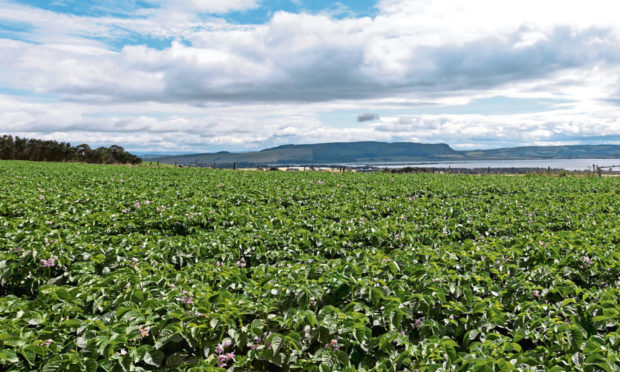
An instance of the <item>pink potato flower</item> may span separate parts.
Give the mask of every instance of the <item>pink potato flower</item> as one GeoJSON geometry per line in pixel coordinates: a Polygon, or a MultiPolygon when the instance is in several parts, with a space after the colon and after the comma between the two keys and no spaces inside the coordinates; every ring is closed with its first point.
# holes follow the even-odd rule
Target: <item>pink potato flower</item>
{"type": "Polygon", "coordinates": [[[144,338],[149,336],[150,328],[151,327],[145,326],[140,325],[138,328],[138,330],[140,334],[140,338],[144,338]]]}
{"type": "Polygon", "coordinates": [[[215,348],[215,350],[216,354],[220,354],[224,352],[224,348],[222,344],[218,344],[215,348]]]}
{"type": "Polygon", "coordinates": [[[193,304],[193,299],[191,297],[187,296],[183,296],[182,298],[177,298],[177,300],[178,300],[184,304],[193,304]]]}
{"type": "Polygon", "coordinates": [[[56,264],[56,260],[57,262],[58,258],[54,256],[53,256],[46,260],[42,259],[40,260],[42,268],[43,267],[54,267],[56,264]]]}

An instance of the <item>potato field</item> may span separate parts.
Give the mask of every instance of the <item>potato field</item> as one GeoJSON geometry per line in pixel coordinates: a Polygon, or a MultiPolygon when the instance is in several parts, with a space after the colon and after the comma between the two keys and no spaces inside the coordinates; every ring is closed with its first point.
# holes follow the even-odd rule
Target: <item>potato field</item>
{"type": "Polygon", "coordinates": [[[419,175],[372,173],[269,172],[0,161],[0,370],[13,371],[607,371],[620,371],[620,178],[584,177],[419,175]]]}

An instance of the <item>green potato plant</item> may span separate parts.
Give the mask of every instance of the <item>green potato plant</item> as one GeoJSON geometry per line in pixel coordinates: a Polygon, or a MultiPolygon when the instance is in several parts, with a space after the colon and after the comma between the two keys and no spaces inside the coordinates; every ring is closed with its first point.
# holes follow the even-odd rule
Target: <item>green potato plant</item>
{"type": "Polygon", "coordinates": [[[279,172],[242,172],[188,168],[157,168],[0,161],[0,370],[15,371],[429,371],[619,371],[620,178],[535,177],[279,172]]]}

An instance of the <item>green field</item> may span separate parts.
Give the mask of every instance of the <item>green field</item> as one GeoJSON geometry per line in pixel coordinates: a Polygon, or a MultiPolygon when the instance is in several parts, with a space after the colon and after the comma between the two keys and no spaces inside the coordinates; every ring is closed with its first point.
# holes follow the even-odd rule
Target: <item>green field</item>
{"type": "Polygon", "coordinates": [[[156,168],[0,161],[0,370],[90,371],[193,370],[277,371],[282,370],[315,371],[618,371],[620,356],[620,289],[620,178],[528,177],[489,176],[242,172],[185,168],[156,168]]]}

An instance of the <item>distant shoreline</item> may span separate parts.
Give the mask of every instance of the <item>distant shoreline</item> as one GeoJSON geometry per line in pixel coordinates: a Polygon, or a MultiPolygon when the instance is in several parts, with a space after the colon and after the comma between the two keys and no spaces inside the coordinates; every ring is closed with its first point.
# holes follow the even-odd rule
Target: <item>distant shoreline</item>
{"type": "Polygon", "coordinates": [[[491,162],[490,166],[494,166],[493,161],[516,162],[526,162],[526,165],[517,165],[517,167],[547,168],[562,160],[581,161],[588,159],[620,159],[620,145],[581,145],[559,146],[536,146],[467,151],[456,151],[446,144],[431,144],[408,142],[367,142],[350,142],[295,145],[285,145],[258,151],[242,153],[221,152],[172,156],[157,158],[145,158],[144,161],[158,161],[171,164],[180,164],[188,166],[217,166],[244,168],[277,165],[292,165],[309,166],[327,165],[334,166],[385,165],[390,167],[396,164],[406,165],[429,164],[437,164],[450,163],[454,167],[470,168],[473,166],[460,166],[466,162],[480,161],[491,162]],[[538,163],[527,164],[539,160],[545,164],[538,163]]]}

